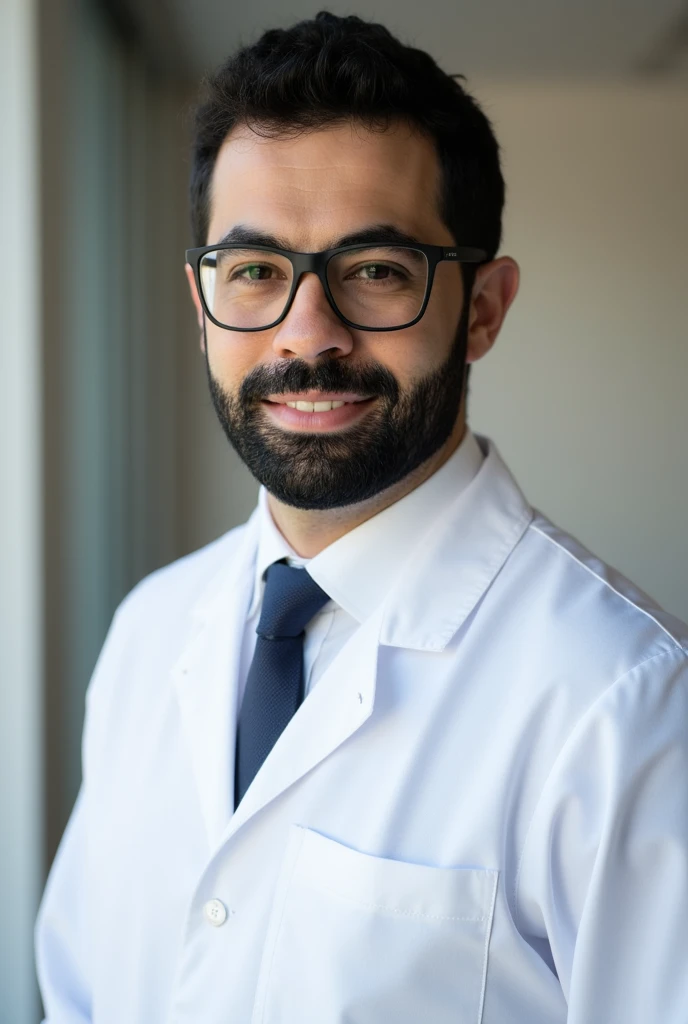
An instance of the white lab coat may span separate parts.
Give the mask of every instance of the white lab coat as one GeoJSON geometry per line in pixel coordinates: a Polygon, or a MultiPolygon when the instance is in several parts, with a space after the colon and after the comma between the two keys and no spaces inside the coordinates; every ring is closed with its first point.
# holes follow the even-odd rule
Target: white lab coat
{"type": "Polygon", "coordinates": [[[482,439],[489,454],[472,482],[444,512],[407,562],[386,600],[353,634],[291,720],[234,815],[232,807],[236,680],[256,547],[256,519],[142,581],[120,605],[89,688],[84,739],[84,784],[46,888],[37,929],[38,965],[48,1024],[599,1024],[685,1024],[688,1019],[688,630],[528,505],[492,443],[482,439]]]}

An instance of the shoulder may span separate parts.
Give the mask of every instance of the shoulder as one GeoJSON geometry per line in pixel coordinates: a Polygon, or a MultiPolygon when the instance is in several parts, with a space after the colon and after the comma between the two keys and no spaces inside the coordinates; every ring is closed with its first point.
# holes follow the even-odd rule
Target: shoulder
{"type": "Polygon", "coordinates": [[[200,548],[150,573],[137,583],[117,607],[99,659],[112,667],[124,660],[158,655],[164,660],[165,651],[170,656],[183,644],[193,625],[195,611],[212,598],[235,565],[250,531],[251,519],[200,548]]]}
{"type": "Polygon", "coordinates": [[[151,610],[170,611],[192,607],[214,581],[219,579],[232,564],[234,557],[238,552],[249,528],[249,523],[244,523],[198,549],[148,574],[128,593],[115,613],[121,618],[135,618],[151,610]]]}
{"type": "Polygon", "coordinates": [[[550,609],[549,628],[564,642],[583,644],[584,649],[604,658],[616,678],[643,661],[665,654],[683,657],[688,656],[688,626],[663,608],[646,593],[620,572],[587,549],[582,543],[536,510],[522,539],[521,554],[533,573],[533,601],[546,601],[550,609]]]}
{"type": "Polygon", "coordinates": [[[251,519],[202,547],[148,574],[126,596],[116,610],[89,683],[86,699],[88,748],[92,751],[107,745],[117,723],[131,714],[141,716],[169,692],[170,674],[181,652],[196,632],[198,613],[211,604],[246,551],[246,542],[250,540],[251,519]]]}

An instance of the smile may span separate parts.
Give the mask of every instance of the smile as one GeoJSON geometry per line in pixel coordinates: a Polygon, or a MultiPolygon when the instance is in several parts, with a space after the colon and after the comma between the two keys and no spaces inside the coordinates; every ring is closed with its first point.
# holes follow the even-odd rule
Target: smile
{"type": "Polygon", "coordinates": [[[355,423],[365,415],[375,402],[375,398],[366,398],[350,395],[335,397],[305,397],[289,395],[280,395],[261,403],[273,421],[284,427],[294,430],[313,433],[341,429],[355,423]]]}

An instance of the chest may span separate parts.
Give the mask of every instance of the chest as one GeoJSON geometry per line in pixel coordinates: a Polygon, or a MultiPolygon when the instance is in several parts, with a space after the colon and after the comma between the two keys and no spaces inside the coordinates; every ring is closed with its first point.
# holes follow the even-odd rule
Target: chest
{"type": "MultiPolygon", "coordinates": [[[[434,653],[380,647],[374,652],[374,708],[353,728],[337,733],[342,716],[355,716],[369,697],[370,656],[358,663],[345,646],[295,716],[266,762],[266,773],[280,779],[295,778],[237,828],[228,812],[223,835],[212,844],[202,810],[193,753],[173,693],[142,707],[128,725],[129,743],[117,743],[118,756],[102,767],[98,785],[102,813],[93,816],[94,905],[110,924],[97,953],[106,991],[115,962],[126,976],[145,968],[151,1005],[165,1006],[175,1024],[187,1024],[182,1006],[204,1004],[203,1024],[230,1019],[272,1022],[295,1020],[475,1020],[484,994],[488,936],[495,951],[514,936],[508,897],[520,849],[550,752],[542,728],[545,696],[526,707],[516,696],[525,682],[510,676],[503,657],[482,657],[478,673],[468,643],[460,649],[434,653]],[[305,746],[317,731],[330,746],[310,769],[299,775],[305,746]],[[220,926],[209,922],[206,907],[218,900],[227,915],[220,926]],[[428,1014],[434,995],[448,987],[452,995],[428,1014]]],[[[219,773],[231,772],[234,717],[229,717],[226,748],[209,767],[219,773]]],[[[143,1020],[140,1005],[122,1005],[124,988],[115,1001],[119,1020],[143,1020]]],[[[140,989],[131,986],[132,1000],[140,999],[140,989]]]]}

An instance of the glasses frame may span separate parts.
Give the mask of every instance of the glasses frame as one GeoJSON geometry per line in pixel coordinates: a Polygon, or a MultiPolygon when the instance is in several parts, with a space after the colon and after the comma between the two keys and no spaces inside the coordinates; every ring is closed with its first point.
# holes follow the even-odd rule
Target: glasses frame
{"type": "Polygon", "coordinates": [[[401,244],[387,241],[352,244],[312,253],[303,253],[265,245],[245,243],[227,243],[187,249],[185,254],[186,260],[192,267],[197,288],[204,310],[211,322],[222,329],[245,332],[252,332],[268,330],[280,324],[289,313],[301,278],[305,273],[312,272],[318,276],[330,306],[341,321],[351,328],[374,332],[382,332],[400,330],[413,326],[422,318],[427,308],[438,263],[445,261],[464,263],[481,263],[487,260],[487,251],[478,248],[442,246],[406,243],[401,244]],[[414,319],[396,327],[368,327],[351,321],[338,309],[327,280],[327,268],[330,260],[341,253],[377,247],[414,250],[422,252],[427,259],[428,271],[425,294],[419,313],[414,319]],[[290,293],[281,316],[264,327],[230,327],[217,320],[210,311],[204,295],[200,274],[200,263],[204,256],[213,251],[247,249],[253,252],[273,252],[290,260],[294,274],[290,293]]]}

